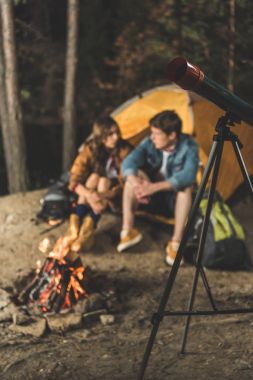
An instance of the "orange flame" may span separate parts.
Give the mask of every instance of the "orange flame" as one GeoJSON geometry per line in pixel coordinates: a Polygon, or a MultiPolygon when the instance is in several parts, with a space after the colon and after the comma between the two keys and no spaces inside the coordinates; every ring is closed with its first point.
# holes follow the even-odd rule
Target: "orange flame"
{"type": "Polygon", "coordinates": [[[36,267],[35,271],[37,275],[38,275],[41,269],[41,260],[37,260],[36,263],[36,267]]]}
{"type": "Polygon", "coordinates": [[[49,249],[51,244],[50,239],[46,237],[47,238],[44,238],[39,244],[39,248],[38,246],[39,250],[43,253],[46,253],[49,249]]]}
{"type": "Polygon", "coordinates": [[[58,239],[55,244],[52,251],[49,253],[49,257],[54,258],[60,261],[64,259],[66,257],[70,250],[68,238],[63,236],[58,239]]]}
{"type": "MultiPolygon", "coordinates": [[[[47,312],[51,310],[55,301],[64,289],[62,285],[67,286],[65,297],[60,309],[65,309],[70,307],[76,303],[80,298],[87,297],[88,295],[81,282],[84,278],[84,274],[85,270],[81,263],[76,267],[71,264],[77,261],[75,261],[78,255],[74,258],[71,255],[69,238],[66,236],[61,236],[51,249],[51,240],[47,237],[42,240],[39,245],[39,250],[43,253],[48,253],[48,259],[42,267],[40,259],[36,261],[36,274],[39,278],[42,270],[42,276],[45,275],[45,279],[42,287],[40,290],[38,301],[41,308],[42,312],[47,312]],[[64,273],[68,273],[66,280],[64,273]],[[68,283],[64,284],[65,279],[68,283]]],[[[36,302],[36,299],[31,298],[31,302],[36,302]]]]}

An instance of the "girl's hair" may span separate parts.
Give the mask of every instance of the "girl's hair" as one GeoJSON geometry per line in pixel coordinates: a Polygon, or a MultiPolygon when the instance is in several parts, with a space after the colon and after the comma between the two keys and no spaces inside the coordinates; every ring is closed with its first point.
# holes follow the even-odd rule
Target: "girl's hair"
{"type": "Polygon", "coordinates": [[[120,137],[120,130],[118,125],[116,121],[110,116],[104,116],[99,118],[94,122],[92,132],[91,138],[95,140],[99,144],[103,144],[103,140],[107,138],[109,136],[111,129],[113,126],[117,128],[117,131],[120,137]]]}
{"type": "MultiPolygon", "coordinates": [[[[102,116],[94,122],[91,135],[86,139],[86,143],[89,147],[91,151],[92,155],[93,163],[95,171],[99,174],[103,173],[105,169],[106,162],[109,156],[109,154],[104,144],[104,140],[110,135],[112,127],[116,128],[116,132],[118,133],[119,137],[119,143],[121,139],[121,135],[119,127],[116,121],[110,116],[102,116]]],[[[114,150],[115,151],[110,153],[117,155],[119,147],[118,143],[117,146],[114,150]]]]}

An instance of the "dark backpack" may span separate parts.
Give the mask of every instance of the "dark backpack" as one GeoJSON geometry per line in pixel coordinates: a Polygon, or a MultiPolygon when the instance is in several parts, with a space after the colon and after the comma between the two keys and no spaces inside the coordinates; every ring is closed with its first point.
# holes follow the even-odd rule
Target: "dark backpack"
{"type": "Polygon", "coordinates": [[[58,221],[60,222],[65,220],[69,215],[73,209],[73,205],[76,201],[76,197],[73,193],[68,190],[69,173],[65,173],[61,175],[60,179],[53,183],[48,189],[44,197],[40,201],[42,206],[41,210],[37,214],[37,218],[41,220],[46,222],[53,221],[58,221]]]}
{"type": "MultiPolygon", "coordinates": [[[[207,268],[211,269],[232,270],[246,270],[251,268],[251,262],[246,250],[244,230],[240,224],[233,215],[228,205],[223,201],[221,197],[217,194],[214,201],[208,227],[205,245],[202,260],[202,265],[207,268]]],[[[196,220],[193,232],[187,247],[187,260],[193,261],[196,257],[198,244],[200,237],[202,227],[207,204],[207,199],[205,196],[200,203],[199,215],[196,220]]]]}

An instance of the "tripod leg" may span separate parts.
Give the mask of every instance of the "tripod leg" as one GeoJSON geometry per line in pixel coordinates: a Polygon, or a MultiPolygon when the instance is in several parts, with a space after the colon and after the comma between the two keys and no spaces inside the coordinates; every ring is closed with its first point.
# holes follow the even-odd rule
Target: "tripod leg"
{"type": "Polygon", "coordinates": [[[250,178],[245,164],[239,147],[238,141],[234,140],[232,140],[233,147],[239,164],[242,174],[248,187],[250,194],[253,200],[253,186],[250,178]]]}
{"type": "Polygon", "coordinates": [[[212,147],[205,170],[203,176],[202,180],[189,215],[188,221],[186,225],[182,239],[179,247],[178,252],[168,278],[160,303],[157,313],[153,316],[152,321],[153,325],[152,329],[145,351],[141,365],[140,371],[138,375],[138,380],[142,380],[144,376],[145,371],[149,358],[161,320],[162,320],[164,311],[170,295],[182,258],[184,249],[188,239],[189,234],[191,231],[198,211],[199,205],[204,193],[207,183],[209,177],[217,154],[218,148],[218,142],[214,140],[212,147]]]}
{"type": "Polygon", "coordinates": [[[206,290],[209,300],[213,309],[213,310],[217,310],[217,308],[215,304],[215,302],[212,295],[210,287],[208,283],[208,281],[204,270],[202,266],[200,268],[200,272],[202,279],[202,281],[206,290]]]}
{"type": "MultiPolygon", "coordinates": [[[[193,307],[195,298],[196,290],[198,282],[199,274],[201,266],[201,262],[203,254],[207,231],[215,193],[216,186],[221,159],[223,148],[224,143],[222,140],[218,142],[219,145],[215,162],[213,174],[208,196],[208,199],[206,211],[202,228],[200,240],[197,254],[196,265],[196,269],[193,281],[191,294],[188,306],[188,311],[191,312],[193,307]]],[[[191,319],[191,315],[187,315],[186,322],[182,341],[181,352],[183,354],[185,353],[185,349],[189,327],[191,319]]]]}

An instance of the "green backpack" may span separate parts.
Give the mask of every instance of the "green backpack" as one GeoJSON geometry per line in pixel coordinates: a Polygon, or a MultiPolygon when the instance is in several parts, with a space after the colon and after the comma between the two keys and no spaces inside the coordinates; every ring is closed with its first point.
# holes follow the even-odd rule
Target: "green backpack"
{"type": "MultiPolygon", "coordinates": [[[[228,205],[223,201],[221,197],[217,194],[214,201],[210,218],[203,255],[202,260],[202,265],[207,268],[213,269],[234,270],[250,269],[251,265],[251,262],[247,253],[245,242],[245,234],[243,228],[233,215],[228,205]]],[[[194,254],[196,257],[196,248],[199,241],[205,213],[207,205],[207,198],[203,198],[200,204],[199,215],[195,224],[193,241],[195,246],[194,254]]]]}

